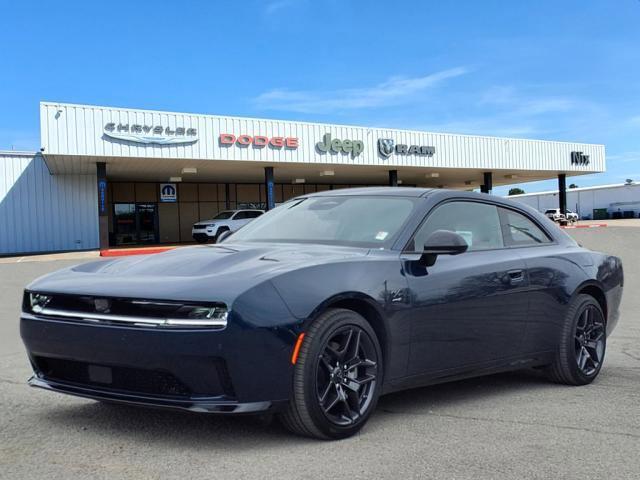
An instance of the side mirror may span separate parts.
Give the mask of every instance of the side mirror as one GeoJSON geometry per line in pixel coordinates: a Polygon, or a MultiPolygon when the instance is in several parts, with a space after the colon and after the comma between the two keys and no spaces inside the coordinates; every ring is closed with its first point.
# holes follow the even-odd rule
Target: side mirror
{"type": "Polygon", "coordinates": [[[452,231],[444,230],[437,230],[428,237],[425,243],[423,252],[420,261],[427,266],[432,266],[435,262],[438,255],[457,255],[466,252],[468,248],[468,244],[462,236],[452,231]]]}
{"type": "Polygon", "coordinates": [[[227,238],[232,235],[233,232],[230,230],[226,230],[222,232],[218,235],[218,237],[215,243],[220,243],[227,238]]]}

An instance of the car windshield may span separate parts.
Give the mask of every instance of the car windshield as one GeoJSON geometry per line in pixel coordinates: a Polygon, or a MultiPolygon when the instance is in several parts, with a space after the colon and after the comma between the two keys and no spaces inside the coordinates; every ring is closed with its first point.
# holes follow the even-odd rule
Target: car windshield
{"type": "Polygon", "coordinates": [[[253,242],[320,243],[353,246],[384,248],[392,243],[411,214],[416,204],[415,199],[400,197],[350,196],[330,196],[322,197],[299,198],[282,205],[255,220],[233,235],[232,241],[253,242]]]}
{"type": "Polygon", "coordinates": [[[220,213],[213,218],[215,220],[222,220],[231,218],[231,217],[234,213],[234,211],[224,211],[220,213]]]}

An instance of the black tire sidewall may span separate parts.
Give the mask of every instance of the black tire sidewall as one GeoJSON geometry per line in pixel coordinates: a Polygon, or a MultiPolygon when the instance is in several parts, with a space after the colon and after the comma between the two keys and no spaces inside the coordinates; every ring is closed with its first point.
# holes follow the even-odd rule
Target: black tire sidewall
{"type": "Polygon", "coordinates": [[[374,331],[367,321],[355,312],[345,310],[336,314],[316,332],[310,343],[301,369],[305,379],[304,386],[305,403],[308,408],[308,412],[315,426],[327,436],[335,439],[349,437],[361,429],[375,409],[381,390],[383,381],[382,354],[380,344],[374,331]],[[323,351],[327,341],[331,338],[336,331],[350,325],[358,327],[369,337],[376,351],[377,359],[377,379],[371,402],[366,412],[353,425],[345,426],[336,425],[326,417],[317,400],[316,391],[316,379],[319,357],[323,351]]]}
{"type": "Polygon", "coordinates": [[[606,335],[606,324],[604,314],[598,302],[592,297],[586,295],[582,295],[576,299],[575,307],[572,311],[572,318],[570,323],[570,327],[565,333],[564,337],[566,357],[564,360],[569,368],[572,377],[576,378],[576,384],[584,385],[592,382],[598,375],[603,366],[606,353],[607,342],[606,335]],[[575,336],[577,324],[583,311],[589,306],[592,306],[597,309],[603,321],[605,330],[604,341],[604,347],[602,359],[596,371],[590,375],[584,374],[580,369],[575,358],[575,336]]]}

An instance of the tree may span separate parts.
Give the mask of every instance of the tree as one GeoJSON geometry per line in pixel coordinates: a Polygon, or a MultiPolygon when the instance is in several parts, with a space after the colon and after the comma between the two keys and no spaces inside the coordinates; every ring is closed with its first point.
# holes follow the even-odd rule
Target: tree
{"type": "Polygon", "coordinates": [[[625,183],[628,185],[630,185],[634,184],[634,183],[633,179],[626,179],[625,183]]]}
{"type": "Polygon", "coordinates": [[[571,183],[568,188],[571,189],[578,188],[578,185],[574,183],[571,183]]]}
{"type": "Polygon", "coordinates": [[[512,188],[511,188],[508,193],[509,196],[513,195],[517,195],[524,194],[525,192],[523,189],[516,187],[512,188]]]}

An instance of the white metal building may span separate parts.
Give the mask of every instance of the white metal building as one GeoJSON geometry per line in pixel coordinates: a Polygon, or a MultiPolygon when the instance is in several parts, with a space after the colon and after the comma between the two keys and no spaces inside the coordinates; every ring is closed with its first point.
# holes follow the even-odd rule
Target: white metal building
{"type": "MultiPolygon", "coordinates": [[[[624,216],[625,212],[632,212],[633,217],[638,217],[640,213],[640,184],[634,183],[627,183],[623,184],[617,184],[567,189],[567,208],[579,214],[581,219],[592,219],[594,215],[593,211],[597,209],[606,209],[609,217],[619,214],[624,216]]],[[[558,190],[532,193],[510,196],[509,198],[526,204],[542,212],[549,209],[558,207],[558,190]]]]}
{"type": "Polygon", "coordinates": [[[605,153],[603,145],[476,136],[248,118],[189,114],[44,102],[40,104],[41,151],[37,153],[0,152],[0,254],[103,248],[113,245],[190,241],[191,224],[226,208],[269,207],[299,194],[335,188],[368,185],[394,185],[468,189],[477,189],[489,193],[493,186],[556,178],[562,191],[566,176],[605,171],[605,153]]]}

